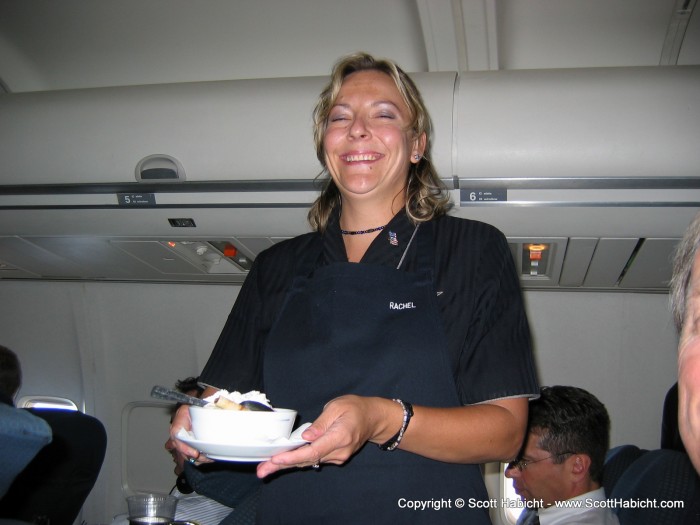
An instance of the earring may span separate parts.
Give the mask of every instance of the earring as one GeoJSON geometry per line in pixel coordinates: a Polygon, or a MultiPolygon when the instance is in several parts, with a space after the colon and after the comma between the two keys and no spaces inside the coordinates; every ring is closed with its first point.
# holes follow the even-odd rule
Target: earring
{"type": "Polygon", "coordinates": [[[417,161],[421,159],[421,155],[420,155],[416,153],[415,155],[414,153],[414,159],[417,161]]]}

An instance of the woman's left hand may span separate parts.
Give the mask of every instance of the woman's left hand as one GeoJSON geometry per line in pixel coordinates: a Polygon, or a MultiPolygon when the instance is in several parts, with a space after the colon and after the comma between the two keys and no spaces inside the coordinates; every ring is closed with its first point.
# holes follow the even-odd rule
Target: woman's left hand
{"type": "Polygon", "coordinates": [[[269,460],[258,465],[257,474],[260,479],[282,469],[310,467],[325,463],[340,465],[346,461],[381,429],[385,411],[394,408],[391,400],[350,395],[336,398],[325,405],[322,413],[301,436],[311,444],[293,450],[275,455],[269,460]]]}

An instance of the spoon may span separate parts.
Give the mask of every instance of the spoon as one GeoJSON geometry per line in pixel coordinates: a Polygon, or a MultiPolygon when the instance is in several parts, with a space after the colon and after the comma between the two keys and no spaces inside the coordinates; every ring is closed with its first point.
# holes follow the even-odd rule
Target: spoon
{"type": "Polygon", "coordinates": [[[161,386],[155,385],[151,391],[151,397],[165,400],[174,401],[180,403],[203,407],[210,403],[202,399],[174,390],[161,386]]]}
{"type": "MultiPolygon", "coordinates": [[[[208,402],[202,399],[188,395],[178,391],[161,386],[155,385],[151,392],[151,397],[192,405],[203,407],[209,404],[208,402]]],[[[262,403],[252,400],[242,400],[239,404],[249,411],[258,411],[265,412],[274,411],[272,408],[262,403]]]]}
{"type": "Polygon", "coordinates": [[[239,404],[249,411],[270,412],[274,411],[274,409],[263,403],[257,401],[251,400],[242,400],[239,404]]]}

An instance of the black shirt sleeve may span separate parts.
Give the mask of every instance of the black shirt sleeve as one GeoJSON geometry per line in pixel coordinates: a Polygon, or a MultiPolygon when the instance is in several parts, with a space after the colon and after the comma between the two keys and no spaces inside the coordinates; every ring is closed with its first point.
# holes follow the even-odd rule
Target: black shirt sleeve
{"type": "Polygon", "coordinates": [[[437,298],[445,328],[450,356],[460,400],[467,405],[495,399],[519,396],[536,397],[539,391],[532,354],[529,326],[524,308],[521,291],[512,256],[506,240],[500,231],[485,223],[449,217],[444,217],[436,222],[436,282],[437,298]]]}
{"type": "Polygon", "coordinates": [[[256,259],[242,287],[209,359],[200,376],[201,381],[219,388],[244,392],[252,390],[264,391],[263,370],[263,351],[267,336],[281,308],[295,274],[296,267],[302,257],[318,257],[321,251],[319,234],[307,234],[280,243],[260,253],[256,259]]]}
{"type": "Polygon", "coordinates": [[[258,348],[262,303],[259,285],[259,263],[256,259],[240,291],[211,355],[200,376],[201,381],[219,388],[244,392],[252,390],[262,390],[262,359],[258,348]]]}

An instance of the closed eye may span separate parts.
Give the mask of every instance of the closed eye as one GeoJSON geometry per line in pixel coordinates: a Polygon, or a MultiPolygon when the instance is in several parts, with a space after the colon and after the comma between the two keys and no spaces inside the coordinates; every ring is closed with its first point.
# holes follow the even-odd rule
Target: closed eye
{"type": "Polygon", "coordinates": [[[336,115],[338,116],[333,116],[329,117],[329,122],[337,122],[341,121],[348,120],[348,118],[344,116],[340,115],[336,115]]]}

